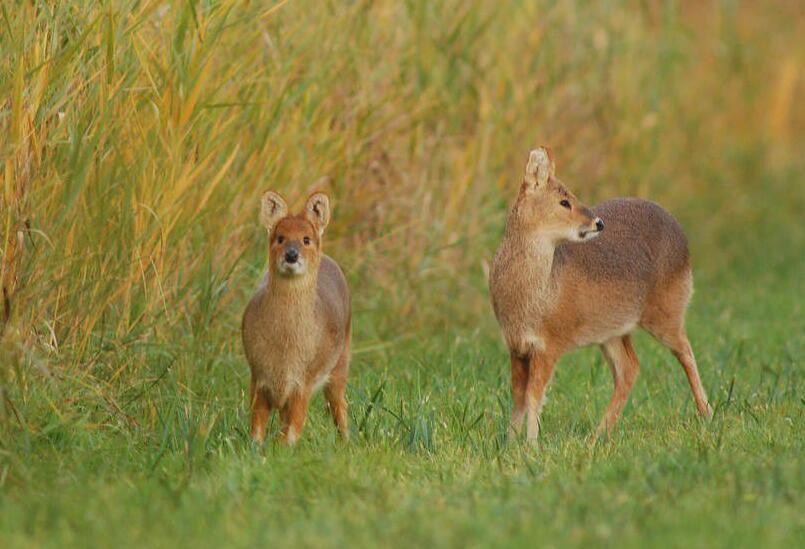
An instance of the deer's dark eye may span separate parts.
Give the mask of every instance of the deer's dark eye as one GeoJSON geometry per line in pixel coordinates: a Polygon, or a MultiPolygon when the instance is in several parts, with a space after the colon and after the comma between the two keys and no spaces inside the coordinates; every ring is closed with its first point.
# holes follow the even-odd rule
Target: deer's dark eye
{"type": "Polygon", "coordinates": [[[571,205],[569,201],[565,199],[565,200],[560,201],[560,205],[565,208],[570,209],[571,209],[571,205]]]}
{"type": "Polygon", "coordinates": [[[308,237],[304,237],[303,241],[305,246],[309,246],[311,242],[310,238],[308,237]]]}
{"type": "Polygon", "coordinates": [[[284,236],[280,235],[278,237],[277,235],[276,242],[279,244],[281,244],[285,241],[284,236]]]}

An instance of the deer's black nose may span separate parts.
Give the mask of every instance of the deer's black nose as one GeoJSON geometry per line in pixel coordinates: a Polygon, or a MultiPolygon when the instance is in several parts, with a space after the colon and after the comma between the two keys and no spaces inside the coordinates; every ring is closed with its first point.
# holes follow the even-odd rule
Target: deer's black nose
{"type": "Polygon", "coordinates": [[[285,258],[286,262],[291,263],[296,263],[299,258],[299,251],[295,248],[288,248],[285,253],[285,258]]]}
{"type": "Polygon", "coordinates": [[[603,221],[599,218],[597,218],[595,225],[598,232],[603,231],[604,227],[604,225],[603,221]]]}

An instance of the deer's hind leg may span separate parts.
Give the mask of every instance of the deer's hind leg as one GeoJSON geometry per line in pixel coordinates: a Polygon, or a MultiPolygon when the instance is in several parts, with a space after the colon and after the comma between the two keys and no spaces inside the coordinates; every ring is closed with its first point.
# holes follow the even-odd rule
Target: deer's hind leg
{"type": "Polygon", "coordinates": [[[684,327],[684,317],[692,290],[692,277],[689,272],[667,285],[661,292],[651,297],[640,325],[671,351],[682,366],[685,372],[699,412],[703,416],[707,418],[712,417],[712,409],[709,404],[698,370],[696,361],[684,327]]]}
{"type": "Polygon", "coordinates": [[[614,338],[604,343],[601,348],[612,373],[614,384],[614,390],[610,402],[603,418],[597,428],[595,436],[599,436],[604,432],[610,433],[616,423],[627,401],[633,386],[638,376],[640,367],[638,359],[631,342],[631,336],[627,335],[614,338]]]}
{"type": "Polygon", "coordinates": [[[683,330],[669,347],[674,355],[683,367],[693,394],[699,413],[704,417],[710,419],[713,414],[712,408],[709,404],[698,370],[697,364],[691,347],[685,332],[683,330]]]}
{"type": "Polygon", "coordinates": [[[324,393],[328,408],[341,438],[345,441],[349,440],[347,402],[345,397],[350,358],[350,339],[348,337],[344,348],[336,364],[324,389],[324,393]]]}

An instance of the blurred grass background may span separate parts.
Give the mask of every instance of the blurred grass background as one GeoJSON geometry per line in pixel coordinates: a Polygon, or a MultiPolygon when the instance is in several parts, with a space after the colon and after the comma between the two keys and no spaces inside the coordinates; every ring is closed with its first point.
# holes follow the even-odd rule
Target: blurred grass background
{"type": "MultiPolygon", "coordinates": [[[[691,241],[700,298],[722,292],[709,303],[710,321],[732,326],[730,302],[750,288],[755,299],[793,308],[783,314],[769,305],[757,313],[778,329],[771,338],[794,365],[801,359],[802,336],[789,346],[779,341],[800,329],[805,207],[804,103],[805,11],[801,2],[681,1],[303,1],[96,1],[37,2],[13,0],[0,5],[0,262],[0,362],[2,457],[0,484],[22,485],[37,475],[27,459],[41,449],[91,448],[90,438],[100,433],[113,437],[170,429],[185,443],[200,429],[238,429],[244,412],[219,417],[216,407],[243,407],[247,368],[240,354],[240,314],[265,265],[265,236],[257,221],[259,196],[266,188],[281,191],[296,205],[327,175],[335,214],[325,241],[326,250],[344,266],[354,292],[356,371],[434,346],[441,339],[498,341],[486,290],[485,267],[496,247],[530,147],[550,143],[557,156],[559,175],[582,200],[592,204],[614,196],[637,195],[661,202],[681,220],[691,241]],[[226,379],[226,386],[205,386],[205,379],[226,379]]],[[[369,375],[372,384],[358,385],[352,398],[371,410],[372,396],[383,381],[369,375]]],[[[505,375],[505,353],[495,345],[487,355],[505,375]]]]}

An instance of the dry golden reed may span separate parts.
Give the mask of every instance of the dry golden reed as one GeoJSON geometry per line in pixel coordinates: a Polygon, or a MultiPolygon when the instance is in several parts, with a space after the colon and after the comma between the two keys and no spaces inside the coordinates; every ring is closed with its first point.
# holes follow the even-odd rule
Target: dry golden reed
{"type": "MultiPolygon", "coordinates": [[[[355,292],[358,351],[379,348],[427,326],[492,326],[484,273],[529,148],[542,142],[553,145],[564,180],[587,202],[632,193],[660,201],[679,216],[694,239],[694,258],[704,273],[724,270],[742,251],[724,240],[763,222],[764,203],[795,188],[786,186],[802,175],[803,81],[802,14],[797,2],[678,2],[372,1],[196,2],[75,0],[67,2],[16,1],[3,5],[0,35],[0,168],[4,353],[45,370],[95,367],[109,349],[216,328],[235,334],[240,312],[265,260],[264,237],[257,221],[259,195],[268,188],[283,192],[295,208],[313,188],[322,187],[333,196],[334,218],[325,246],[346,268],[355,292]]],[[[801,216],[801,195],[778,207],[775,217],[801,216]]]]}

